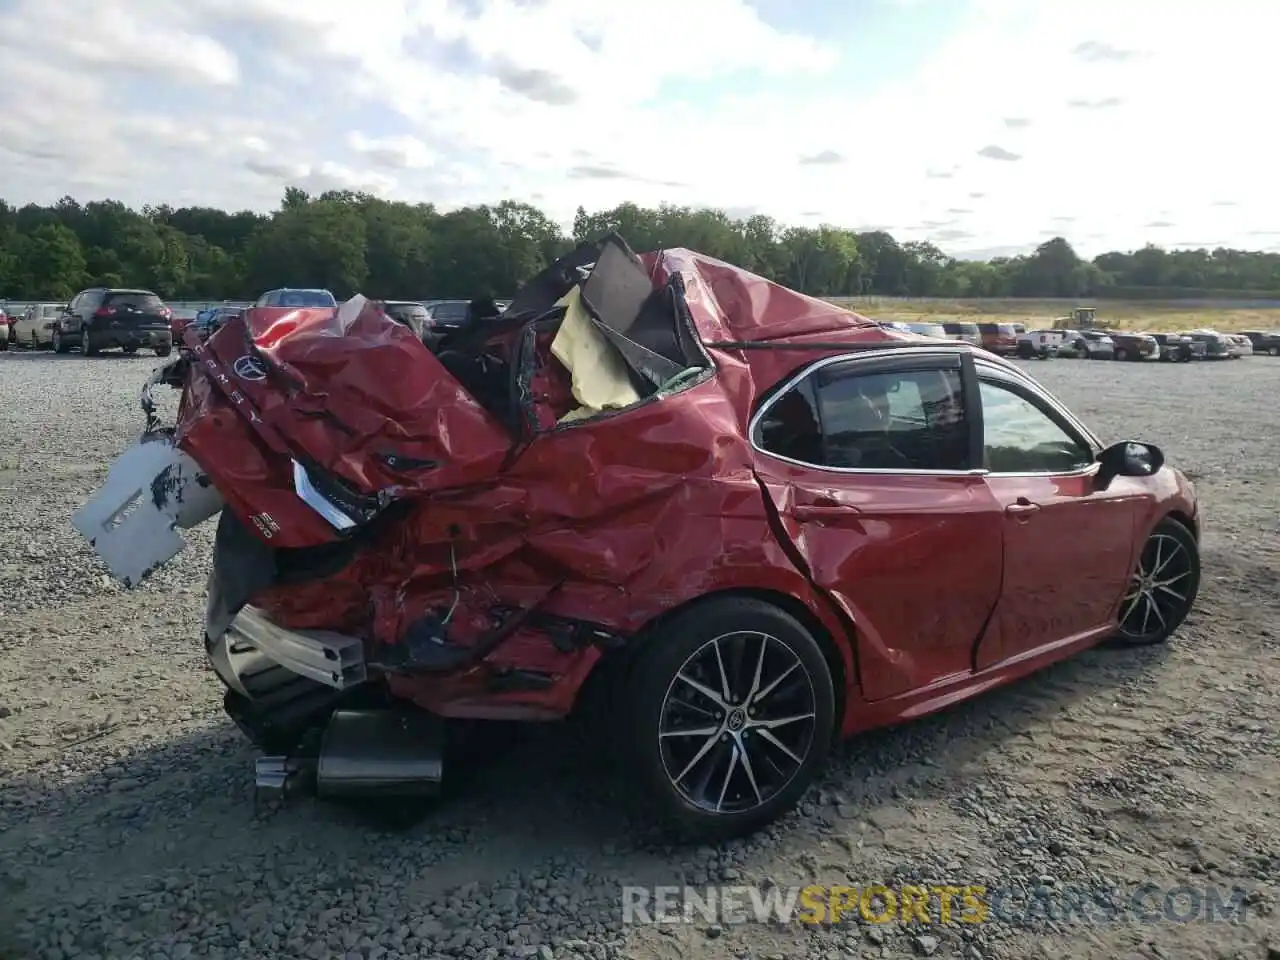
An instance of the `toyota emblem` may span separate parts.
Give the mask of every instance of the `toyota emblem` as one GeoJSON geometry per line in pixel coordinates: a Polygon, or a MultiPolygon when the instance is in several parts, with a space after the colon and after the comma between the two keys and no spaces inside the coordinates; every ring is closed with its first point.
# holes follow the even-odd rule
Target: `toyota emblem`
{"type": "Polygon", "coordinates": [[[267,371],[263,362],[255,356],[245,355],[236,360],[233,366],[233,372],[240,378],[247,381],[260,381],[266,379],[267,371]]]}

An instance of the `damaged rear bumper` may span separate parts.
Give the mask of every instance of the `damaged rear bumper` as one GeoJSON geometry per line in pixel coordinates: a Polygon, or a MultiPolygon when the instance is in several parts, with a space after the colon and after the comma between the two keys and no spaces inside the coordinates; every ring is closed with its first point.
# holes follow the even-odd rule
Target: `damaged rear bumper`
{"type": "Polygon", "coordinates": [[[254,607],[246,606],[236,616],[224,632],[215,638],[206,635],[206,648],[213,668],[228,687],[246,698],[254,699],[255,678],[266,672],[280,668],[341,692],[367,681],[367,673],[362,640],[331,631],[292,631],[279,626],[254,607]]]}

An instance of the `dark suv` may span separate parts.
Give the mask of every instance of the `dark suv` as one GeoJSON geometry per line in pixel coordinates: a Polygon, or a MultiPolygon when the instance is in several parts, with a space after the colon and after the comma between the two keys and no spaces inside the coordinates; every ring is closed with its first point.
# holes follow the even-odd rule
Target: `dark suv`
{"type": "Polygon", "coordinates": [[[127,353],[132,353],[142,346],[150,347],[158,357],[168,356],[172,349],[171,313],[156,294],[150,291],[137,289],[91,288],[78,293],[63,310],[52,333],[53,347],[56,352],[65,353],[74,347],[79,347],[83,355],[90,356],[105,348],[120,348],[127,353]]]}
{"type": "Polygon", "coordinates": [[[1280,356],[1280,331],[1243,331],[1243,335],[1251,341],[1254,353],[1263,353],[1273,356],[1280,356]]]}

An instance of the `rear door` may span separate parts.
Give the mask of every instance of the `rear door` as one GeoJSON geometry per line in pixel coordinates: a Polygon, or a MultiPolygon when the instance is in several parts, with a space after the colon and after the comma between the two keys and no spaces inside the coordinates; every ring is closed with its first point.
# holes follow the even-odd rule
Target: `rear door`
{"type": "Polygon", "coordinates": [[[963,387],[962,366],[973,361],[958,350],[909,348],[820,361],[799,372],[789,385],[766,401],[751,422],[758,474],[768,492],[785,535],[811,577],[856,625],[857,658],[864,697],[874,701],[970,671],[975,647],[1000,593],[1003,513],[974,463],[978,453],[963,387]]]}
{"type": "Polygon", "coordinates": [[[1111,629],[1132,569],[1136,524],[1151,499],[1141,482],[1119,477],[1104,491],[1095,490],[1097,446],[1067,412],[1034,385],[1002,369],[979,361],[977,367],[984,433],[983,464],[989,472],[985,482],[1003,514],[1004,565],[1003,584],[993,627],[979,646],[975,662],[977,669],[1111,629]]]}

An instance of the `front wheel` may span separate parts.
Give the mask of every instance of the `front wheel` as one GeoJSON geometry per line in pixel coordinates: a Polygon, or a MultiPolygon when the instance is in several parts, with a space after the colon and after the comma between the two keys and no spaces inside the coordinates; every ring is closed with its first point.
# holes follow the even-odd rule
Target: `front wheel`
{"type": "Polygon", "coordinates": [[[1119,628],[1113,639],[1122,646],[1145,646],[1167,641],[1190,613],[1197,596],[1201,572],[1198,545],[1190,530],[1173,518],[1164,518],[1153,530],[1144,545],[1120,609],[1119,628]]]}
{"type": "Polygon", "coordinates": [[[683,839],[710,843],[758,830],[796,805],[824,762],[834,734],[835,700],[831,670],[816,640],[798,621],[780,609],[755,599],[738,597],[712,600],[685,611],[651,634],[629,681],[629,709],[623,721],[628,728],[635,769],[659,815],[683,839]]]}

